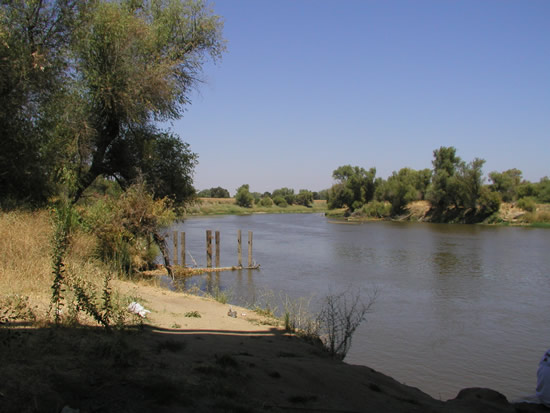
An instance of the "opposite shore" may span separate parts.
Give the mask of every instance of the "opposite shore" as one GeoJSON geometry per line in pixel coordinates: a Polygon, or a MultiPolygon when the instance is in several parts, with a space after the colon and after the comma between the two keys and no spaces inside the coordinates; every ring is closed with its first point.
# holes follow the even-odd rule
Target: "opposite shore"
{"type": "MultiPolygon", "coordinates": [[[[187,211],[188,216],[237,215],[262,214],[314,213],[324,213],[328,218],[342,219],[352,222],[358,222],[380,220],[421,222],[441,222],[441,216],[434,214],[428,201],[416,201],[408,204],[403,213],[394,217],[372,215],[366,214],[361,211],[351,213],[345,208],[329,210],[327,206],[327,202],[323,200],[317,200],[309,207],[298,205],[282,207],[274,205],[268,207],[256,205],[249,208],[238,206],[233,198],[200,198],[187,211]]],[[[477,224],[550,227],[550,204],[536,204],[535,209],[531,211],[526,211],[514,203],[502,203],[498,212],[489,218],[477,224]]],[[[449,216],[449,223],[465,223],[460,217],[455,217],[454,222],[449,216]]]]}

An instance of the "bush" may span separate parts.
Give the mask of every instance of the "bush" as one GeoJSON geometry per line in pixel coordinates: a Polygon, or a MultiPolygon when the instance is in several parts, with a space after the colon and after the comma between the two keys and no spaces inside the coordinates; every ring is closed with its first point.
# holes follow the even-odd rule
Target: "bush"
{"type": "Polygon", "coordinates": [[[366,216],[376,218],[382,218],[390,216],[391,210],[391,204],[384,202],[376,201],[372,201],[362,207],[362,213],[366,216]]]}
{"type": "Polygon", "coordinates": [[[237,205],[243,207],[248,208],[252,207],[252,204],[254,199],[253,195],[249,192],[249,186],[250,185],[246,184],[238,188],[236,193],[235,200],[237,205]]]}
{"type": "Polygon", "coordinates": [[[531,224],[544,223],[550,223],[550,211],[540,211],[538,212],[529,212],[523,216],[523,220],[527,223],[531,224]]]}
{"type": "Polygon", "coordinates": [[[300,190],[295,200],[298,205],[302,205],[307,207],[311,207],[313,203],[314,197],[313,192],[306,190],[300,190]]]}
{"type": "Polygon", "coordinates": [[[518,200],[516,206],[528,212],[535,212],[536,208],[536,204],[534,199],[530,197],[526,197],[518,200]]]}
{"type": "Polygon", "coordinates": [[[499,211],[501,203],[501,197],[499,193],[491,191],[486,187],[482,187],[480,192],[480,196],[477,201],[478,214],[482,216],[487,217],[499,211]]]}
{"type": "Polygon", "coordinates": [[[271,207],[273,204],[273,200],[269,197],[262,197],[259,203],[260,206],[267,207],[271,207]]]}
{"type": "Polygon", "coordinates": [[[158,244],[158,233],[161,229],[169,226],[176,218],[168,199],[154,200],[152,195],[146,189],[144,184],[134,184],[117,199],[109,198],[101,198],[85,212],[85,220],[88,227],[98,240],[97,252],[99,257],[106,262],[114,262],[118,270],[130,273],[135,269],[141,269],[153,266],[158,251],[154,243],[158,244]]]}
{"type": "Polygon", "coordinates": [[[288,204],[284,197],[280,196],[276,196],[273,198],[273,202],[279,207],[285,208],[288,207],[288,204]]]}

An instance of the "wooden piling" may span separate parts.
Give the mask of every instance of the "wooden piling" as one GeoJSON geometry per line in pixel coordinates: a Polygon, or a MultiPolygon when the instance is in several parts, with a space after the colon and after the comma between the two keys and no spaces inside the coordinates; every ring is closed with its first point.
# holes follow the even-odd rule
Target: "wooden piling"
{"type": "Polygon", "coordinates": [[[216,231],[215,234],[215,241],[216,247],[215,251],[216,255],[215,264],[216,267],[220,267],[220,231],[216,231]]]}
{"type": "Polygon", "coordinates": [[[238,250],[238,266],[241,267],[242,267],[242,241],[241,230],[238,230],[237,234],[238,250]]]}
{"type": "Polygon", "coordinates": [[[252,248],[253,240],[252,242],[253,236],[253,235],[252,231],[248,231],[248,267],[252,267],[252,261],[253,263],[252,256],[252,248]]]}
{"type": "Polygon", "coordinates": [[[212,231],[207,229],[206,234],[206,248],[207,262],[207,266],[208,268],[212,267],[212,231]]]}
{"type": "Polygon", "coordinates": [[[174,247],[173,254],[173,261],[174,265],[177,265],[178,263],[178,233],[177,231],[173,231],[173,243],[174,247]]]}
{"type": "Polygon", "coordinates": [[[181,261],[180,265],[184,267],[186,266],[186,255],[185,232],[181,232],[181,261]]]}

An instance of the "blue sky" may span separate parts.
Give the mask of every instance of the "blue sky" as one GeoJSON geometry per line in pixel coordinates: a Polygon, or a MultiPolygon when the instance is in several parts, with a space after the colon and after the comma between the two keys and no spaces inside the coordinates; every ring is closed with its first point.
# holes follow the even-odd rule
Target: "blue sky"
{"type": "Polygon", "coordinates": [[[470,161],[478,157],[486,160],[484,173],[515,168],[522,170],[525,179],[536,181],[550,172],[550,0],[404,0],[400,1],[340,0],[217,0],[210,5],[225,21],[224,36],[228,41],[227,50],[220,63],[204,65],[204,84],[191,96],[192,102],[183,118],[173,124],[173,128],[200,158],[195,173],[195,187],[199,189],[222,186],[234,194],[237,187],[247,183],[252,191],[263,192],[285,187],[318,191],[333,185],[332,170],[346,164],[377,168],[377,176],[384,178],[403,167],[418,169],[430,168],[434,150],[442,146],[454,146],[462,159],[470,161]]]}

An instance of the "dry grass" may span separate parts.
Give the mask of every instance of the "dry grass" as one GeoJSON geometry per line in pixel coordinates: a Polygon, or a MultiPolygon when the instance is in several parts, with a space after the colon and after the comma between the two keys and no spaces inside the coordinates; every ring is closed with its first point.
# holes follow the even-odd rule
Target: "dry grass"
{"type": "Polygon", "coordinates": [[[206,204],[235,204],[235,198],[211,198],[201,197],[203,198],[199,198],[200,202],[206,204]]]}
{"type": "MultiPolygon", "coordinates": [[[[52,292],[51,288],[53,280],[52,265],[52,249],[51,238],[53,229],[48,211],[41,210],[34,212],[13,211],[5,213],[0,211],[0,302],[4,299],[15,296],[22,297],[28,297],[28,305],[32,308],[39,319],[46,319],[52,292]]],[[[101,291],[105,278],[109,271],[105,265],[93,258],[95,245],[95,239],[91,235],[80,232],[71,235],[70,246],[65,260],[66,276],[96,291],[101,291]]],[[[63,294],[68,301],[74,300],[74,292],[66,290],[63,294]]]]}
{"type": "Polygon", "coordinates": [[[1,213],[0,218],[0,290],[4,294],[16,294],[33,295],[40,294],[47,290],[51,283],[51,273],[50,258],[51,248],[50,239],[52,231],[47,211],[31,212],[16,212],[1,213]]]}

